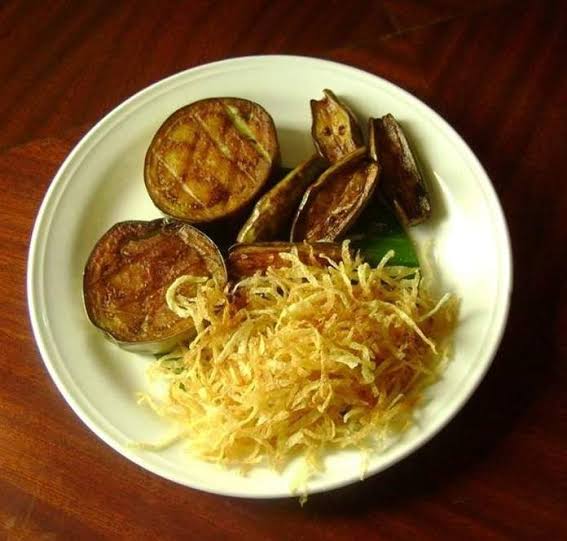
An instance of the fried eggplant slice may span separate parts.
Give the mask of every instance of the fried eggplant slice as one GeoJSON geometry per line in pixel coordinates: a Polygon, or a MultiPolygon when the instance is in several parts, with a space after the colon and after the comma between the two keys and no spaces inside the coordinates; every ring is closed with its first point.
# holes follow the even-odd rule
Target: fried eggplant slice
{"type": "Polygon", "coordinates": [[[279,237],[283,238],[288,236],[291,220],[303,195],[307,189],[327,167],[328,162],[316,154],[292,170],[256,203],[249,218],[242,227],[237,237],[237,242],[249,243],[274,240],[279,237]]]}
{"type": "MultiPolygon", "coordinates": [[[[101,237],[91,253],[86,265],[83,278],[83,292],[86,311],[90,321],[125,349],[155,353],[167,351],[182,339],[189,338],[195,331],[191,318],[181,319],[166,305],[166,291],[177,278],[184,275],[206,278],[214,277],[221,285],[227,282],[226,267],[218,248],[207,236],[188,224],[161,219],[150,221],[129,221],[116,224],[101,237]]],[[[187,296],[194,294],[196,284],[187,283],[180,286],[179,292],[187,296]]]]}
{"type": "Polygon", "coordinates": [[[334,241],[340,238],[351,226],[367,204],[373,193],[380,175],[380,165],[368,158],[366,147],[362,147],[344,158],[326,171],[321,176],[305,193],[295,217],[292,227],[291,238],[292,242],[306,241],[310,242],[323,241],[334,241]]]}
{"type": "Polygon", "coordinates": [[[320,266],[329,266],[329,261],[340,262],[342,255],[342,248],[340,244],[327,242],[311,243],[269,242],[261,242],[252,244],[235,244],[229,251],[227,263],[230,279],[237,280],[250,276],[257,272],[264,273],[269,267],[278,268],[289,266],[289,261],[280,256],[284,253],[289,253],[295,248],[301,261],[306,264],[320,266]]]}
{"type": "Polygon", "coordinates": [[[312,139],[319,154],[333,164],[364,145],[361,129],[354,114],[331,90],[325,89],[323,92],[325,97],[321,100],[311,100],[312,122],[312,139]]]}
{"type": "Polygon", "coordinates": [[[195,102],[176,111],[165,121],[154,136],[145,157],[144,176],[147,190],[154,204],[168,216],[191,223],[210,222],[233,215],[250,203],[264,185],[279,162],[279,147],[276,130],[272,118],[261,106],[248,100],[237,98],[211,98],[195,102]]]}
{"type": "Polygon", "coordinates": [[[415,225],[424,221],[430,216],[431,206],[425,183],[416,161],[401,127],[390,113],[379,119],[371,119],[372,129],[372,136],[375,141],[377,157],[383,169],[380,189],[388,203],[392,206],[401,221],[408,225],[415,225]]]}

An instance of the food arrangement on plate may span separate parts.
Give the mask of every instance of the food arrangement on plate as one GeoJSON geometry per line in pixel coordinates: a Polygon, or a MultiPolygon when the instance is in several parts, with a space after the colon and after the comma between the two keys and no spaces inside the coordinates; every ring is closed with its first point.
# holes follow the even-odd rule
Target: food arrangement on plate
{"type": "Polygon", "coordinates": [[[305,457],[310,473],[319,469],[324,452],[342,447],[377,451],[392,437],[409,426],[427,385],[438,379],[446,360],[457,315],[457,299],[449,294],[439,295],[431,285],[435,277],[426,276],[406,229],[427,220],[432,210],[426,185],[402,128],[392,115],[368,119],[366,142],[355,114],[331,90],[325,90],[323,99],[311,101],[313,142],[317,152],[283,173],[276,127],[269,113],[259,105],[243,98],[208,98],[178,109],[160,126],[146,153],[144,176],[147,192],[166,219],[117,223],[101,237],[91,253],[84,272],[84,299],[89,319],[122,347],[158,355],[149,370],[150,377],[167,385],[165,396],[142,392],[138,398],[177,426],[175,440],[184,440],[191,452],[202,459],[244,470],[262,463],[281,470],[296,456],[305,457]]]}

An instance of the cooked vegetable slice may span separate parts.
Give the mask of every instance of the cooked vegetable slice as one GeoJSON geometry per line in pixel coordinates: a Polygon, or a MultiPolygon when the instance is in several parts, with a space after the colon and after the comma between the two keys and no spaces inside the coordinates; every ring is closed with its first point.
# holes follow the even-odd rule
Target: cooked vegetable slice
{"type": "Polygon", "coordinates": [[[337,262],[341,260],[342,254],[342,249],[340,244],[324,242],[314,243],[266,242],[250,244],[237,244],[230,248],[227,262],[230,277],[235,280],[254,275],[258,271],[262,273],[266,271],[268,267],[278,268],[290,266],[290,260],[280,256],[289,253],[295,249],[301,261],[306,264],[320,266],[328,266],[329,260],[337,262]]]}
{"type": "Polygon", "coordinates": [[[178,219],[193,223],[209,222],[234,214],[248,204],[264,185],[279,160],[279,147],[276,132],[272,118],[260,105],[244,99],[234,98],[212,98],[195,102],[176,111],[164,122],[155,135],[146,154],[144,173],[147,190],[155,205],[166,214],[178,219]]]}
{"type": "Polygon", "coordinates": [[[361,129],[355,116],[348,106],[341,102],[331,90],[325,89],[323,92],[325,97],[321,100],[311,100],[312,122],[312,138],[319,154],[331,163],[335,163],[358,148],[364,146],[361,129]]]}
{"type": "Polygon", "coordinates": [[[227,279],[224,262],[215,244],[201,232],[189,225],[161,219],[152,221],[131,221],[118,223],[102,236],[91,253],[85,268],[83,283],[83,291],[86,310],[91,322],[124,346],[141,351],[156,352],[165,351],[194,332],[192,320],[180,318],[169,309],[166,303],[166,291],[177,278],[188,275],[193,278],[180,286],[184,295],[194,295],[200,281],[213,277],[222,285],[227,279]]]}
{"type": "Polygon", "coordinates": [[[366,147],[362,147],[341,160],[328,170],[308,189],[303,198],[292,225],[291,240],[295,242],[305,240],[309,242],[322,241],[334,241],[346,232],[359,215],[373,193],[379,177],[380,168],[378,164],[368,159],[366,147]]]}
{"type": "Polygon", "coordinates": [[[241,229],[236,241],[248,243],[273,240],[280,236],[280,238],[287,237],[291,220],[303,195],[306,190],[326,168],[327,161],[315,155],[303,162],[289,173],[257,202],[250,216],[241,229]]]}
{"type": "Polygon", "coordinates": [[[413,154],[401,127],[390,113],[379,119],[373,119],[372,122],[378,158],[383,169],[381,185],[381,190],[387,201],[395,210],[400,220],[409,225],[415,225],[427,219],[431,212],[431,208],[425,184],[413,154]]]}

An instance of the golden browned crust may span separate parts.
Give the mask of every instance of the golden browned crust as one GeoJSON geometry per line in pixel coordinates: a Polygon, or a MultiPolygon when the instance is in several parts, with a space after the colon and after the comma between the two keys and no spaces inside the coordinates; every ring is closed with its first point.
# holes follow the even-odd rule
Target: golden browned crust
{"type": "Polygon", "coordinates": [[[237,98],[212,98],[195,102],[176,111],[164,122],[155,135],[148,149],[145,160],[144,175],[147,190],[155,205],[167,215],[192,223],[208,222],[234,214],[249,203],[264,185],[279,159],[279,148],[276,131],[272,118],[261,106],[248,100],[237,98]]]}
{"type": "Polygon", "coordinates": [[[187,275],[209,277],[214,276],[223,284],[226,280],[226,271],[222,257],[213,242],[202,233],[188,225],[161,219],[152,221],[129,221],[116,224],[102,236],[92,251],[85,268],[83,283],[84,300],[88,316],[93,323],[121,343],[149,343],[187,334],[193,329],[192,319],[180,319],[166,306],[165,293],[178,276],[187,275]]]}

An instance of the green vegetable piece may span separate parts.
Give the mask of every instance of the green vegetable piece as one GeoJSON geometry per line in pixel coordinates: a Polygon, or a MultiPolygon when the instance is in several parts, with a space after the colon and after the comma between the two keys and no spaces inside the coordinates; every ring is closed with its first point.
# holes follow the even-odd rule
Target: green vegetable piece
{"type": "Polygon", "coordinates": [[[352,240],[352,248],[359,250],[368,263],[372,265],[377,265],[389,250],[394,250],[395,256],[388,261],[388,265],[397,265],[409,267],[419,267],[420,265],[414,245],[407,233],[394,214],[385,203],[378,198],[374,198],[361,216],[353,230],[349,235],[352,240]]]}

